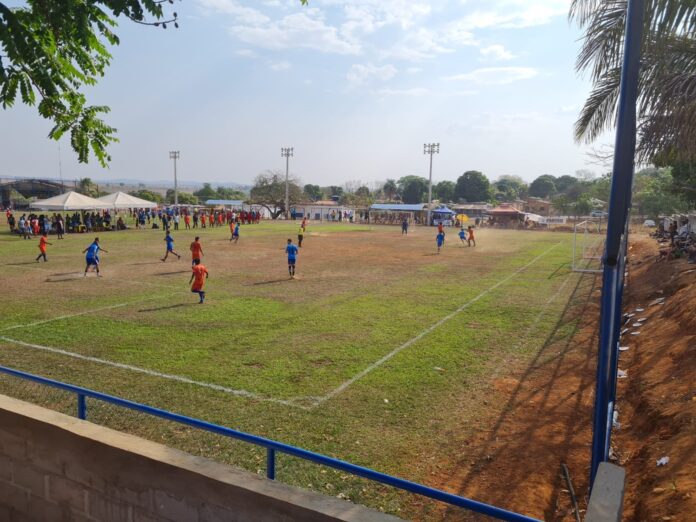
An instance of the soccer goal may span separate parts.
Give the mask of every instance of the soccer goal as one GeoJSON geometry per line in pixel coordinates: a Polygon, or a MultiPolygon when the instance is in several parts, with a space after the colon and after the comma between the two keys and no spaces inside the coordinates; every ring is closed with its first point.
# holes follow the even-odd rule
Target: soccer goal
{"type": "Polygon", "coordinates": [[[602,273],[602,257],[605,239],[603,235],[600,231],[599,225],[596,221],[590,220],[586,220],[574,225],[573,238],[572,261],[572,270],[576,272],[593,273],[602,273]]]}

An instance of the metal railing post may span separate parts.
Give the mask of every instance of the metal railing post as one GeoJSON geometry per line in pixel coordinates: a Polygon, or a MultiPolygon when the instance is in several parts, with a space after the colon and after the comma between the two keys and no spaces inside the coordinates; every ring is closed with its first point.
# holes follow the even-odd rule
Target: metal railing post
{"type": "Polygon", "coordinates": [[[600,320],[600,330],[598,351],[590,481],[591,489],[600,462],[606,461],[609,455],[611,428],[611,418],[613,411],[613,385],[616,375],[610,375],[611,371],[616,372],[616,364],[612,364],[618,351],[619,329],[617,318],[621,318],[621,296],[624,265],[622,259],[622,242],[631,201],[631,193],[635,164],[636,120],[641,48],[645,7],[645,0],[628,0],[627,7],[620,92],[618,102],[618,113],[607,232],[605,245],[600,320]]]}
{"type": "Polygon", "coordinates": [[[87,411],[86,396],[83,394],[77,394],[77,413],[79,419],[86,420],[87,416],[87,411]]]}
{"type": "Polygon", "coordinates": [[[271,480],[275,480],[275,467],[276,463],[275,458],[275,449],[271,448],[267,448],[267,467],[266,472],[267,478],[271,480]]]}

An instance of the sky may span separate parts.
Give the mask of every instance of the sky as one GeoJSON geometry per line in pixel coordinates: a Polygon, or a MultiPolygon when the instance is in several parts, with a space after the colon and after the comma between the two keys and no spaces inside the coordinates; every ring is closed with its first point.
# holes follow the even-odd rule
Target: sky
{"type": "MultiPolygon", "coordinates": [[[[113,61],[101,83],[87,91],[90,104],[111,106],[106,122],[117,128],[120,142],[110,147],[111,165],[105,170],[93,158],[88,165],[79,164],[66,139],[61,142],[60,155],[63,178],[126,179],[156,182],[173,178],[169,150],[180,150],[179,180],[250,184],[261,171],[286,168],[279,148],[294,147],[289,170],[304,183],[335,185],[358,181],[367,185],[407,175],[428,176],[428,157],[423,154],[423,143],[440,143],[440,153],[433,158],[433,181],[454,180],[466,170],[480,170],[491,179],[514,174],[529,181],[542,174],[565,175],[586,168],[597,171],[586,155],[588,148],[573,141],[573,124],[591,86],[574,69],[581,33],[568,20],[569,0],[312,0],[304,7],[299,0],[183,0],[168,8],[179,13],[179,29],[147,27],[120,20],[117,31],[122,43],[112,49],[113,61]]],[[[59,177],[59,144],[46,138],[51,126],[31,108],[19,106],[0,112],[0,176],[59,177]]]]}

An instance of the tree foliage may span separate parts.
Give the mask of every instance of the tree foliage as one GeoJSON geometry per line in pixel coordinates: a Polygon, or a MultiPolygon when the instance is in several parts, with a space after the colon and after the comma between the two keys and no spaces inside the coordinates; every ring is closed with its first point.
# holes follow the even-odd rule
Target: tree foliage
{"type": "MultiPolygon", "coordinates": [[[[267,171],[255,177],[255,182],[250,192],[250,203],[260,205],[266,208],[270,213],[272,218],[276,219],[285,213],[285,174],[278,171],[267,171]]],[[[289,203],[291,207],[298,204],[302,201],[302,191],[297,180],[291,178],[289,181],[289,203]]]]}
{"type": "MultiPolygon", "coordinates": [[[[663,165],[696,165],[696,3],[692,0],[646,0],[638,97],[639,135],[637,145],[638,159],[644,162],[657,162],[663,165]]],[[[578,71],[590,73],[593,88],[576,123],[576,139],[591,142],[616,123],[626,15],[626,0],[573,0],[570,15],[584,30],[582,47],[576,65],[578,71]]]]}
{"type": "Polygon", "coordinates": [[[98,186],[91,178],[87,177],[79,180],[77,185],[76,192],[83,194],[90,197],[97,198],[107,194],[106,192],[100,191],[98,186]]]}
{"type": "Polygon", "coordinates": [[[529,186],[529,195],[531,196],[545,198],[549,197],[556,193],[556,186],[554,177],[550,175],[542,175],[535,179],[529,186]]]}
{"type": "Polygon", "coordinates": [[[401,178],[396,182],[401,199],[404,203],[411,204],[423,203],[427,200],[428,182],[426,179],[418,176],[409,175],[401,178]]]}
{"type": "Polygon", "coordinates": [[[456,184],[451,181],[442,181],[433,186],[433,190],[434,198],[442,202],[455,202],[455,194],[456,184]]]}
{"type": "Polygon", "coordinates": [[[161,0],[28,0],[24,6],[12,8],[0,1],[0,103],[4,109],[14,106],[18,95],[23,103],[37,108],[39,114],[54,124],[48,136],[57,140],[67,133],[80,162],[87,162],[91,152],[104,167],[110,159],[106,146],[116,141],[115,130],[100,118],[110,110],[105,106],[89,106],[83,88],[97,84],[97,79],[103,76],[111,58],[108,48],[120,42],[113,30],[118,17],[124,17],[138,23],[149,25],[148,18],[155,20],[152,24],[166,28],[168,23],[176,25],[176,12],[167,20],[161,0]]]}
{"type": "Polygon", "coordinates": [[[506,175],[501,177],[492,184],[493,195],[496,199],[502,201],[511,201],[520,198],[525,198],[528,194],[528,186],[521,177],[506,175]]]}
{"type": "Polygon", "coordinates": [[[304,193],[307,198],[308,199],[313,202],[323,199],[324,194],[320,186],[311,184],[306,184],[304,187],[304,193]]]}
{"type": "Polygon", "coordinates": [[[478,171],[465,171],[457,180],[455,190],[455,198],[469,202],[477,202],[488,201],[490,197],[490,183],[487,177],[482,173],[478,171]]]}
{"type": "Polygon", "coordinates": [[[398,187],[396,181],[393,179],[387,179],[382,188],[382,191],[386,200],[390,201],[394,201],[398,194],[398,187]]]}
{"type": "Polygon", "coordinates": [[[154,202],[159,204],[163,202],[163,199],[161,195],[152,191],[145,189],[139,189],[141,190],[129,192],[130,195],[149,201],[154,202]]]}
{"type": "MultiPolygon", "coordinates": [[[[179,191],[178,194],[178,203],[181,205],[195,205],[199,204],[199,200],[196,196],[191,193],[179,191]]],[[[169,204],[174,204],[175,200],[175,193],[174,189],[168,189],[165,194],[164,201],[169,204]]]]}

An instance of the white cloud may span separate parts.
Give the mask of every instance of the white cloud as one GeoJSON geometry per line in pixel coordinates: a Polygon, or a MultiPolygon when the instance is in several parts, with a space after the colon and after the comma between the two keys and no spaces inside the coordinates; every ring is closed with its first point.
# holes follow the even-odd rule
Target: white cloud
{"type": "Polygon", "coordinates": [[[230,33],[241,41],[264,48],[276,50],[282,50],[292,48],[308,48],[328,53],[347,54],[358,54],[362,51],[359,44],[342,38],[335,27],[326,24],[320,11],[316,9],[307,9],[302,11],[285,16],[280,19],[252,25],[236,24],[230,28],[230,33]]]}
{"type": "Polygon", "coordinates": [[[371,63],[365,64],[354,64],[351,68],[346,77],[351,86],[356,87],[374,80],[386,81],[394,77],[397,71],[397,70],[393,65],[389,64],[382,66],[377,66],[371,63]]]}
{"type": "Polygon", "coordinates": [[[406,72],[410,74],[416,74],[422,71],[422,68],[418,67],[410,67],[406,69],[406,72]]]}
{"type": "Polygon", "coordinates": [[[272,63],[270,66],[271,70],[277,71],[281,71],[290,69],[292,64],[288,61],[279,61],[281,62],[272,63]]]}
{"type": "Polygon", "coordinates": [[[390,58],[417,62],[432,58],[437,55],[441,54],[454,52],[454,48],[443,45],[442,37],[431,30],[422,27],[417,30],[409,32],[404,38],[395,45],[389,49],[384,50],[381,54],[383,58],[390,58]]]}
{"type": "Polygon", "coordinates": [[[235,50],[235,54],[239,56],[244,57],[252,58],[257,56],[257,55],[253,50],[247,49],[240,49],[236,51],[235,50]]]}
{"type": "Polygon", "coordinates": [[[480,49],[480,52],[483,58],[492,60],[497,61],[505,61],[510,60],[516,57],[516,56],[506,49],[503,45],[495,44],[480,49]]]}
{"type": "Polygon", "coordinates": [[[533,27],[550,23],[554,18],[567,15],[569,11],[570,0],[507,0],[498,2],[491,2],[492,7],[488,7],[484,10],[476,10],[457,21],[457,25],[466,30],[494,28],[500,29],[533,27]]]}
{"type": "Polygon", "coordinates": [[[377,90],[377,94],[383,96],[392,96],[396,95],[403,96],[421,96],[427,94],[429,91],[425,88],[394,89],[388,88],[377,90]]]}
{"type": "Polygon", "coordinates": [[[502,85],[533,78],[538,75],[538,70],[533,68],[525,67],[495,67],[493,68],[480,68],[467,73],[446,77],[445,79],[450,80],[469,81],[476,84],[487,85],[502,85]]]}
{"type": "Polygon", "coordinates": [[[270,18],[265,15],[259,10],[241,5],[236,0],[197,0],[198,4],[202,7],[204,12],[211,14],[215,13],[220,14],[220,13],[233,16],[238,23],[245,24],[256,25],[269,22],[270,18]]]}

